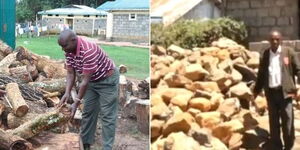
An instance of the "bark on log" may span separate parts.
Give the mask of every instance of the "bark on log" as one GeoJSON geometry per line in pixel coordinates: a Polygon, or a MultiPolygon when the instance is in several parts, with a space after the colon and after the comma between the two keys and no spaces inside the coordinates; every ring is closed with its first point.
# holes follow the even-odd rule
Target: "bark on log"
{"type": "Polygon", "coordinates": [[[26,83],[34,81],[33,80],[30,74],[27,70],[27,67],[25,66],[19,66],[21,67],[10,68],[9,71],[11,75],[12,76],[19,79],[22,83],[26,83]]]}
{"type": "Polygon", "coordinates": [[[36,135],[45,130],[47,130],[59,125],[67,122],[69,118],[57,110],[54,111],[39,115],[32,120],[27,122],[24,124],[13,130],[9,131],[12,135],[16,135],[21,137],[22,138],[27,139],[32,137],[36,135]]]}
{"type": "Polygon", "coordinates": [[[7,124],[10,129],[12,129],[16,128],[30,120],[31,120],[37,116],[38,116],[38,114],[32,113],[28,113],[24,116],[22,117],[18,117],[13,114],[14,113],[9,113],[7,117],[7,124]]]}
{"type": "Polygon", "coordinates": [[[41,72],[45,72],[48,78],[60,78],[65,77],[67,73],[65,69],[64,68],[64,63],[59,63],[49,59],[50,58],[48,58],[31,53],[30,51],[25,48],[21,46],[20,46],[15,49],[18,51],[17,58],[18,61],[26,59],[30,61],[31,63],[36,65],[37,69],[41,72]]]}
{"type": "Polygon", "coordinates": [[[31,144],[25,140],[17,136],[11,135],[13,134],[8,133],[1,129],[0,130],[0,148],[12,150],[28,150],[33,149],[31,144]]]}
{"type": "Polygon", "coordinates": [[[43,95],[44,98],[56,97],[61,95],[61,93],[59,92],[53,92],[51,93],[49,92],[43,95]]]}
{"type": "Polygon", "coordinates": [[[64,78],[60,78],[62,79],[54,79],[49,81],[37,82],[31,82],[28,84],[36,88],[39,88],[48,92],[57,92],[64,93],[66,84],[66,79],[64,78]]]}
{"type": "MultiPolygon", "coordinates": [[[[4,104],[0,103],[0,117],[2,114],[5,110],[6,106],[4,104]]],[[[0,118],[0,119],[1,119],[2,118],[0,118]]]]}
{"type": "Polygon", "coordinates": [[[13,49],[5,43],[4,42],[0,40],[0,54],[4,56],[8,56],[7,55],[13,52],[13,49]]]}
{"type": "Polygon", "coordinates": [[[19,87],[17,83],[9,83],[8,85],[7,83],[6,90],[8,99],[12,107],[13,111],[16,116],[21,117],[25,115],[28,112],[29,108],[21,94],[19,87]]]}

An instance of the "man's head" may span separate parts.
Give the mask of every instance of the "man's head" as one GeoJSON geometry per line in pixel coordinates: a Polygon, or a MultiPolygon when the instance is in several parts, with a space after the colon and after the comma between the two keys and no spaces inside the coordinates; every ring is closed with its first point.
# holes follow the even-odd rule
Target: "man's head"
{"type": "Polygon", "coordinates": [[[62,31],[59,36],[58,40],[58,44],[62,47],[62,51],[63,49],[64,51],[69,53],[71,52],[75,52],[77,47],[77,36],[74,32],[74,31],[68,29],[63,31],[62,31]]]}
{"type": "Polygon", "coordinates": [[[276,31],[272,31],[270,34],[270,41],[271,49],[274,51],[276,51],[281,43],[282,39],[281,33],[280,32],[275,30],[276,31]]]}

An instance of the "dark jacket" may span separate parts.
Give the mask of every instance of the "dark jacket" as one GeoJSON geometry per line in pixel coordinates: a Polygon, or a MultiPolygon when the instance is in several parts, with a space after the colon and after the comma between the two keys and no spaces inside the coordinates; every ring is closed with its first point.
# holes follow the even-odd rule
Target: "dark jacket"
{"type": "MultiPolygon", "coordinates": [[[[295,52],[292,48],[288,47],[281,46],[281,53],[280,57],[281,63],[282,78],[281,82],[283,90],[284,97],[287,98],[289,93],[290,94],[296,94],[297,90],[295,84],[295,76],[296,74],[298,78],[298,82],[299,84],[300,74],[300,66],[298,58],[295,52]]],[[[270,48],[266,50],[265,50],[260,60],[259,71],[258,70],[257,80],[255,85],[254,92],[255,94],[259,94],[264,88],[266,94],[268,94],[269,90],[269,73],[268,68],[269,66],[270,48]]]]}

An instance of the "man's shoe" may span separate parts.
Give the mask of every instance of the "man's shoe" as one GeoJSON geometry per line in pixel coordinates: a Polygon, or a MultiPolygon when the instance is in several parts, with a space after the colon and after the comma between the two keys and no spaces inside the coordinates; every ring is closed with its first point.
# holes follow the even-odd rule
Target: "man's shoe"
{"type": "Polygon", "coordinates": [[[90,150],[90,144],[83,144],[84,150],[90,150]]]}

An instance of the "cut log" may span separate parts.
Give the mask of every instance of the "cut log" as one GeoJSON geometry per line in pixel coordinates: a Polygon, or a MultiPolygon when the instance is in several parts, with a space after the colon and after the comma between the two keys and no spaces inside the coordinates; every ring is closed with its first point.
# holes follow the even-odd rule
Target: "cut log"
{"type": "Polygon", "coordinates": [[[60,100],[57,96],[55,97],[49,97],[45,99],[46,102],[48,107],[54,107],[58,105],[60,101],[60,100]]]}
{"type": "Polygon", "coordinates": [[[39,73],[37,78],[36,78],[35,82],[41,82],[46,80],[47,79],[45,74],[46,73],[43,72],[39,73]]]}
{"type": "Polygon", "coordinates": [[[138,129],[143,133],[147,135],[149,135],[149,109],[150,101],[148,100],[138,100],[136,103],[136,111],[137,117],[138,129]]]}
{"type": "Polygon", "coordinates": [[[27,70],[27,67],[25,66],[22,66],[18,67],[10,68],[9,71],[11,75],[12,76],[16,78],[20,79],[21,82],[24,83],[32,82],[33,80],[30,74],[27,70]]]}
{"type": "Polygon", "coordinates": [[[16,128],[30,120],[31,120],[37,116],[38,116],[38,114],[32,113],[28,113],[24,116],[22,117],[18,117],[13,114],[14,113],[9,113],[7,117],[7,124],[10,129],[12,129],[16,128]]]}
{"type": "Polygon", "coordinates": [[[4,104],[0,103],[0,117],[5,110],[5,106],[6,107],[4,104]]]}
{"type": "Polygon", "coordinates": [[[28,84],[36,88],[39,88],[48,92],[57,92],[64,93],[66,84],[66,79],[64,78],[60,78],[62,79],[54,79],[49,81],[35,82],[31,82],[28,84]]]}
{"type": "Polygon", "coordinates": [[[0,40],[0,53],[2,56],[6,56],[14,51],[13,50],[13,49],[5,43],[4,42],[0,40]]]}
{"type": "Polygon", "coordinates": [[[16,59],[16,57],[17,53],[12,53],[10,54],[5,57],[5,58],[0,61],[0,72],[2,73],[9,74],[9,68],[10,64],[14,62],[16,59]]]}
{"type": "Polygon", "coordinates": [[[50,58],[48,58],[31,53],[30,51],[25,48],[21,46],[20,46],[15,49],[18,51],[17,58],[18,61],[26,59],[30,61],[31,63],[36,65],[37,69],[41,72],[45,72],[48,78],[61,78],[66,76],[66,71],[64,68],[64,63],[59,63],[49,59],[50,58]]]}
{"type": "Polygon", "coordinates": [[[21,94],[19,87],[17,83],[10,83],[6,85],[6,89],[8,100],[12,108],[15,115],[19,117],[21,117],[25,115],[28,111],[29,108],[21,94]]]}
{"type": "Polygon", "coordinates": [[[23,124],[17,128],[8,132],[14,135],[20,136],[22,138],[27,139],[32,137],[36,135],[45,130],[47,130],[62,124],[65,124],[68,120],[69,118],[61,113],[57,110],[56,110],[43,114],[39,115],[33,119],[23,124]]]}
{"type": "Polygon", "coordinates": [[[58,92],[49,93],[51,92],[44,94],[43,97],[45,98],[56,97],[62,95],[60,94],[62,93],[58,92]]]}
{"type": "Polygon", "coordinates": [[[34,101],[43,99],[42,98],[43,94],[39,89],[33,88],[34,87],[27,85],[29,84],[24,84],[20,83],[20,81],[16,78],[8,75],[2,74],[0,74],[0,84],[1,86],[5,85],[9,83],[15,83],[15,82],[19,84],[19,87],[22,93],[22,95],[24,99],[34,101]]]}
{"type": "Polygon", "coordinates": [[[11,135],[13,134],[8,133],[1,129],[0,130],[0,149],[3,148],[3,149],[12,150],[28,150],[33,149],[31,144],[25,140],[17,136],[11,135]]]}

